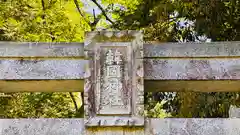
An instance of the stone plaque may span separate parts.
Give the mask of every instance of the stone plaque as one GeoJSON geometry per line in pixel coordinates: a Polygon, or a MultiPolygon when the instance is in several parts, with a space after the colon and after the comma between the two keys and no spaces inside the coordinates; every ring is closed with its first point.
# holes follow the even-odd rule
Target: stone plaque
{"type": "Polygon", "coordinates": [[[142,34],[136,31],[131,31],[109,32],[104,31],[102,32],[91,32],[87,34],[85,41],[85,46],[86,58],[90,60],[88,66],[86,70],[84,92],[84,106],[86,122],[85,121],[86,126],[99,126],[130,125],[144,125],[144,120],[142,114],[144,109],[143,100],[144,89],[143,91],[143,52],[142,54],[143,49],[142,34]]]}
{"type": "Polygon", "coordinates": [[[101,115],[102,114],[130,114],[130,109],[131,97],[130,95],[131,91],[131,87],[128,87],[129,85],[128,79],[131,73],[127,72],[130,67],[128,57],[132,57],[127,52],[127,47],[120,47],[116,48],[106,47],[102,47],[100,51],[101,51],[101,55],[99,63],[100,66],[101,64],[101,69],[99,74],[100,78],[100,87],[99,89],[100,93],[99,97],[98,97],[100,101],[98,106],[97,107],[97,114],[101,115]]]}

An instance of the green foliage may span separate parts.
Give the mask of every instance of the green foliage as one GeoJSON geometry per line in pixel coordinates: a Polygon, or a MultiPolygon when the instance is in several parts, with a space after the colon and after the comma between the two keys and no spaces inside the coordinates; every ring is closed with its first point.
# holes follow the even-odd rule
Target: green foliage
{"type": "Polygon", "coordinates": [[[2,107],[1,106],[2,112],[1,117],[8,118],[29,118],[27,117],[34,118],[38,118],[42,117],[47,118],[66,118],[77,117],[81,117],[82,114],[79,114],[80,110],[79,110],[82,104],[81,102],[81,98],[79,98],[80,93],[74,93],[74,97],[78,105],[77,111],[75,107],[70,96],[68,92],[60,93],[56,93],[58,92],[51,93],[35,92],[33,93],[17,93],[11,94],[12,96],[13,97],[9,98],[2,97],[0,102],[2,107]]]}
{"type": "MultiPolygon", "coordinates": [[[[5,41],[25,41],[32,42],[30,41],[45,42],[83,42],[84,32],[90,29],[88,25],[79,15],[75,8],[73,1],[63,0],[6,0],[4,1],[0,1],[0,40],[5,41]]],[[[11,93],[12,97],[0,97],[0,117],[9,118],[24,118],[31,117],[35,118],[44,117],[54,118],[55,117],[59,118],[68,117],[83,117],[83,112],[82,101],[81,97],[79,93],[73,93],[74,98],[70,96],[70,93],[37,93],[11,93]]]]}
{"type": "Polygon", "coordinates": [[[165,42],[174,42],[179,41],[179,37],[183,39],[183,41],[196,41],[198,37],[193,37],[196,35],[198,36],[205,35],[213,41],[240,40],[240,33],[240,1],[238,0],[227,1],[211,0],[200,0],[187,1],[177,0],[145,0],[139,2],[136,7],[133,11],[124,11],[116,10],[116,12],[119,12],[119,18],[117,21],[118,26],[122,29],[144,29],[146,37],[144,38],[147,40],[151,40],[165,42]],[[186,22],[187,27],[182,27],[180,24],[180,20],[191,21],[195,24],[193,26],[189,26],[186,22]]]}
{"type": "MultiPolygon", "coordinates": [[[[116,4],[115,5],[117,6],[114,6],[114,10],[122,10],[120,9],[133,13],[134,10],[137,10],[137,5],[139,5],[141,1],[142,0],[130,0],[132,1],[124,0],[103,0],[100,2],[104,5],[116,4]]],[[[118,13],[114,14],[117,15],[118,15],[118,13]]]]}
{"type": "Polygon", "coordinates": [[[70,3],[67,1],[63,1],[57,0],[43,3],[39,0],[16,0],[14,1],[0,2],[1,8],[2,9],[1,14],[1,19],[6,21],[1,21],[0,26],[0,39],[3,40],[26,41],[36,41],[59,42],[63,42],[83,41],[84,31],[88,29],[88,28],[84,21],[80,21],[79,24],[74,23],[68,19],[72,17],[68,14],[66,9],[63,5],[70,3]]]}
{"type": "Polygon", "coordinates": [[[163,109],[164,102],[162,101],[161,103],[157,102],[155,106],[151,109],[150,110],[146,110],[144,111],[144,115],[148,117],[159,118],[163,118],[172,116],[170,115],[172,114],[165,112],[167,111],[163,109]]]}
{"type": "MultiPolygon", "coordinates": [[[[157,105],[158,102],[162,102],[162,104],[161,108],[165,110],[166,110],[166,112],[171,114],[172,117],[196,118],[212,118],[221,117],[226,118],[230,115],[228,113],[230,105],[234,105],[238,107],[240,107],[240,93],[238,92],[212,92],[208,93],[192,92],[160,92],[150,93],[150,92],[145,94],[145,98],[146,110],[150,110],[154,109],[157,105]]],[[[148,116],[154,117],[154,115],[152,114],[148,116]]]]}

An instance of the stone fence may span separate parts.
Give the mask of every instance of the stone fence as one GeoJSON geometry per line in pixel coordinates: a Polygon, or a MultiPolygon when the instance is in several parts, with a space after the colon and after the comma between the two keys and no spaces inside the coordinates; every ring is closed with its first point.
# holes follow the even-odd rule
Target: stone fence
{"type": "Polygon", "coordinates": [[[0,119],[0,135],[78,135],[82,134],[95,135],[175,135],[223,135],[227,134],[236,135],[240,135],[240,126],[239,113],[238,109],[231,107],[229,111],[231,118],[225,119],[211,119],[207,118],[199,119],[194,118],[188,119],[179,119],[171,118],[165,119],[143,118],[144,104],[144,92],[157,91],[164,92],[177,91],[224,92],[229,91],[236,92],[240,92],[240,42],[187,43],[144,43],[142,32],[134,31],[122,31],[116,32],[102,31],[87,33],[84,43],[30,43],[0,42],[0,92],[84,92],[84,105],[85,117],[80,119],[0,119]]]}

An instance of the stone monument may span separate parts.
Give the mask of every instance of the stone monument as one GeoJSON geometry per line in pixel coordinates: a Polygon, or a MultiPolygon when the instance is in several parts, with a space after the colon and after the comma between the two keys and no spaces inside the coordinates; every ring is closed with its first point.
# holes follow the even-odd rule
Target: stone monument
{"type": "Polygon", "coordinates": [[[135,31],[123,31],[119,32],[115,31],[102,31],[100,32],[90,32],[86,34],[86,39],[84,44],[85,48],[86,57],[89,61],[85,76],[84,97],[85,123],[86,126],[130,126],[144,126],[144,119],[143,115],[144,109],[144,89],[143,84],[144,80],[143,75],[143,37],[141,32],[135,31]]]}

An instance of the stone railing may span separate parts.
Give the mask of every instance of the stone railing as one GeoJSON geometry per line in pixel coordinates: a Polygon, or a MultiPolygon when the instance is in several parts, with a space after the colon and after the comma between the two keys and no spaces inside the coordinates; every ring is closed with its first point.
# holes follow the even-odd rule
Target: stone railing
{"type": "Polygon", "coordinates": [[[84,105],[85,117],[80,119],[0,119],[0,134],[7,135],[77,135],[81,134],[98,135],[103,134],[116,135],[131,135],[135,134],[160,135],[182,134],[191,135],[210,135],[231,133],[231,135],[240,134],[239,119],[239,110],[232,107],[229,110],[231,118],[227,119],[167,119],[143,118],[144,103],[143,92],[156,91],[180,91],[184,90],[192,91],[211,92],[240,91],[240,42],[189,43],[170,43],[148,44],[143,43],[142,34],[137,31],[127,31],[113,32],[104,31],[100,32],[92,32],[87,34],[84,44],[80,43],[24,43],[0,42],[0,92],[63,92],[67,90],[69,92],[84,92],[84,105]]]}

